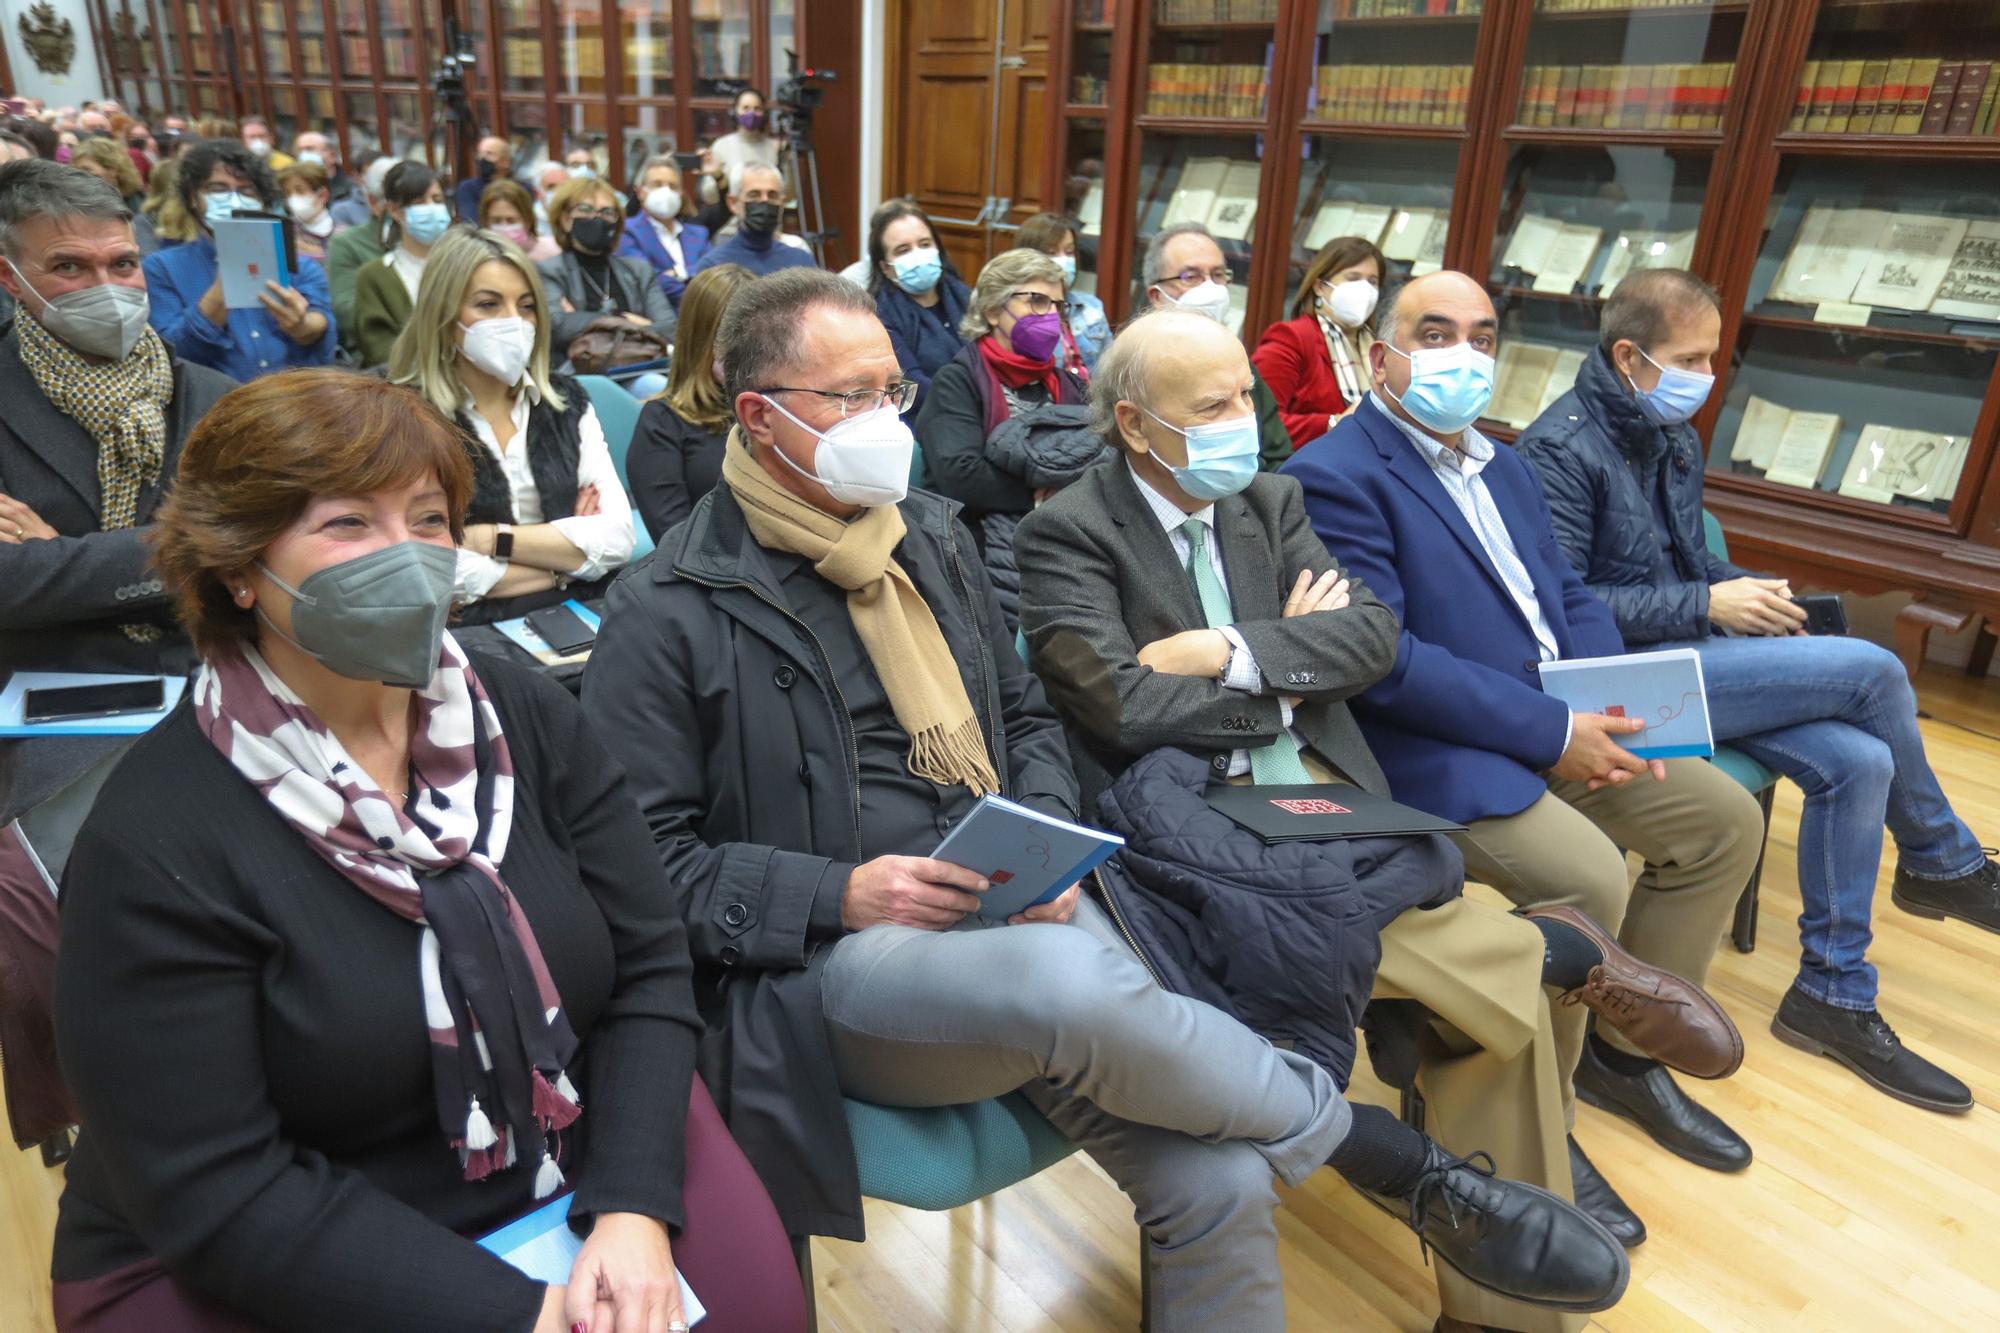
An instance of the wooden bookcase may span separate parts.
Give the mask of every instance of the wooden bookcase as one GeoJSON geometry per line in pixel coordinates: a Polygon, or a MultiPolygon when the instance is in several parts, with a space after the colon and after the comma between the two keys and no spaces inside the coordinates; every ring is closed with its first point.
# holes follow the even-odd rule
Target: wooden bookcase
{"type": "MultiPolygon", "coordinates": [[[[1719,387],[1696,422],[1710,443],[1707,494],[1740,563],[1783,574],[1803,588],[1912,595],[1897,625],[1899,647],[1913,664],[1931,630],[2000,615],[2000,320],[1774,299],[1814,286],[1780,278],[1804,228],[1843,215],[1849,228],[1897,214],[1947,250],[1990,229],[2000,250],[2000,126],[1982,135],[1934,106],[1899,128],[1879,89],[1903,60],[1921,75],[1924,60],[2000,64],[2000,4],[1985,0],[1352,0],[1060,0],[1045,178],[1062,184],[1048,202],[1086,217],[1085,267],[1115,320],[1136,309],[1145,242],[1165,222],[1254,196],[1254,215],[1223,243],[1240,284],[1245,343],[1285,315],[1315,245],[1391,209],[1387,248],[1398,276],[1439,264],[1483,277],[1516,357],[1564,370],[1594,343],[1602,297],[1628,263],[1686,263],[1723,293],[1724,325],[1719,387]],[[1815,485],[1775,482],[1736,443],[1745,414],[1769,407],[1839,417],[1815,485]],[[1876,97],[1865,130],[1834,82],[1825,105],[1848,112],[1809,129],[1799,91],[1827,69],[1859,73],[1855,98],[1876,97]],[[1964,459],[1950,494],[1929,494],[1909,460],[1957,447],[1964,459]],[[1883,449],[1891,430],[1953,437],[1883,449]]],[[[1514,392],[1507,417],[1482,424],[1504,440],[1554,392],[1514,392]]],[[[1923,273],[1906,304],[1930,299],[1923,273]]]]}

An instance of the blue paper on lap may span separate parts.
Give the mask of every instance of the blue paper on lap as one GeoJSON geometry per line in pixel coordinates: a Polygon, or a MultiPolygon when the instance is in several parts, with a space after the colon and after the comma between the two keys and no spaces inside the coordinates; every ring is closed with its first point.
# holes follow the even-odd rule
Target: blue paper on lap
{"type": "Polygon", "coordinates": [[[1713,756],[1714,749],[1699,651],[1689,647],[1623,655],[1541,663],[1540,672],[1544,692],[1568,705],[1573,712],[1606,714],[1644,720],[1647,724],[1645,731],[1612,738],[1633,754],[1645,760],[1687,756],[1713,756]]]}
{"type": "MultiPolygon", "coordinates": [[[[535,1211],[478,1239],[478,1243],[530,1278],[546,1285],[566,1285],[583,1240],[569,1228],[567,1219],[573,1195],[563,1194],[535,1211]]],[[[705,1309],[677,1270],[684,1321],[691,1327],[705,1317],[705,1309]]]]}
{"type": "Polygon", "coordinates": [[[1049,902],[1125,844],[1123,838],[1051,817],[995,795],[988,795],[953,829],[930,856],[975,871],[990,880],[991,886],[981,897],[980,916],[1003,921],[1029,907],[1049,902]]]}

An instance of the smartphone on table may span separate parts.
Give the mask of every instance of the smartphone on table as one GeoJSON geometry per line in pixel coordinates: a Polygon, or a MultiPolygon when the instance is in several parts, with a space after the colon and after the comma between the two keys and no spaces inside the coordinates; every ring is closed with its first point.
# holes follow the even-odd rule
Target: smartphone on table
{"type": "Polygon", "coordinates": [[[553,651],[562,656],[570,656],[590,647],[594,642],[597,632],[565,604],[526,613],[525,622],[553,651]]]}
{"type": "Polygon", "coordinates": [[[26,690],[23,697],[23,723],[35,724],[110,717],[157,712],[165,706],[165,683],[157,678],[141,680],[26,690]]]}

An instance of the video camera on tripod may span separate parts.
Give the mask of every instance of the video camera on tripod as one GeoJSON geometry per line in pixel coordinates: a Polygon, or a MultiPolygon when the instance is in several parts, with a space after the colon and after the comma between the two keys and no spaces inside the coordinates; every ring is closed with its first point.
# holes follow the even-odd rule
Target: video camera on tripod
{"type": "Polygon", "coordinates": [[[772,100],[779,112],[781,129],[795,149],[809,140],[815,111],[825,98],[825,84],[837,80],[835,71],[810,67],[800,70],[797,53],[787,49],[790,71],[786,79],[775,88],[772,100]]]}

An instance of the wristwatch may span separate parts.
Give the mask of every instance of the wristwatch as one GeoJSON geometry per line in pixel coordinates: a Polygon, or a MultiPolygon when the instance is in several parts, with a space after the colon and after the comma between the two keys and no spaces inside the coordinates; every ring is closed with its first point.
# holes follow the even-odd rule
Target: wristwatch
{"type": "Polygon", "coordinates": [[[503,524],[496,526],[493,542],[493,558],[503,561],[511,560],[514,536],[510,526],[503,524]]]}

